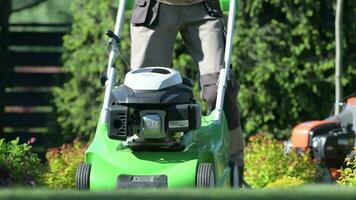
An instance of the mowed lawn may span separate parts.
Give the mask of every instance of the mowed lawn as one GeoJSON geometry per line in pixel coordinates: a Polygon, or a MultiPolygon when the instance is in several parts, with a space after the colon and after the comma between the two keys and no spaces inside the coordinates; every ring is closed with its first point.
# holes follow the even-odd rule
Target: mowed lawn
{"type": "Polygon", "coordinates": [[[73,200],[92,200],[103,199],[107,200],[114,199],[137,200],[159,200],[163,199],[174,200],[204,200],[223,199],[246,200],[356,200],[356,187],[323,186],[305,186],[303,187],[284,189],[256,189],[242,190],[220,189],[213,190],[207,189],[194,189],[172,190],[145,190],[141,189],[133,190],[123,190],[107,192],[84,192],[67,190],[57,191],[53,190],[25,189],[4,189],[0,190],[0,200],[11,199],[15,200],[34,199],[38,200],[45,199],[49,199],[54,200],[58,199],[73,200]]]}

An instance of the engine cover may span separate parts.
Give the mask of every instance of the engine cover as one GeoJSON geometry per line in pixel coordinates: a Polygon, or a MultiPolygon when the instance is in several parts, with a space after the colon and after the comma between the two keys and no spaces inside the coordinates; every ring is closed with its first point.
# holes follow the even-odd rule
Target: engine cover
{"type": "Polygon", "coordinates": [[[146,67],[148,68],[143,68],[133,71],[130,72],[126,74],[124,85],[134,90],[159,90],[167,88],[182,83],[183,81],[179,73],[175,70],[169,68],[157,67],[146,67]]]}
{"type": "Polygon", "coordinates": [[[109,118],[109,137],[113,139],[125,141],[133,136],[139,137],[141,145],[146,142],[152,144],[158,141],[162,141],[172,143],[175,133],[184,133],[201,127],[201,111],[199,106],[193,96],[192,85],[189,84],[180,77],[179,73],[174,70],[166,68],[156,68],[154,67],[141,69],[128,73],[125,80],[125,84],[115,88],[112,91],[112,97],[109,118]],[[138,85],[132,84],[135,78],[138,85]],[[141,84],[142,81],[146,84],[141,84]]]}

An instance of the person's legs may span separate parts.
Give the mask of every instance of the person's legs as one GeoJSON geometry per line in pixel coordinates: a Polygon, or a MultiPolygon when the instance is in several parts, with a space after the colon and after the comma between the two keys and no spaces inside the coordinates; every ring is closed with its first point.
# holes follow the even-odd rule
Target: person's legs
{"type": "MultiPolygon", "coordinates": [[[[185,10],[183,10],[185,22],[180,30],[182,37],[189,52],[198,64],[201,77],[202,91],[203,99],[208,103],[209,110],[214,110],[217,96],[217,84],[220,70],[223,66],[224,60],[225,38],[224,33],[224,23],[222,18],[209,16],[206,12],[203,3],[190,6],[185,10]]],[[[230,161],[240,163],[238,164],[243,165],[243,151],[244,145],[241,128],[240,119],[240,115],[238,107],[236,103],[237,94],[239,89],[239,83],[233,78],[228,84],[225,97],[224,105],[224,109],[227,120],[231,138],[230,153],[230,161]]]]}
{"type": "Polygon", "coordinates": [[[147,27],[148,26],[135,26],[133,23],[131,26],[131,69],[134,70],[143,67],[161,66],[162,67],[171,67],[171,62],[175,40],[178,32],[179,26],[179,19],[177,7],[164,4],[160,4],[158,15],[157,23],[155,25],[147,27]]]}

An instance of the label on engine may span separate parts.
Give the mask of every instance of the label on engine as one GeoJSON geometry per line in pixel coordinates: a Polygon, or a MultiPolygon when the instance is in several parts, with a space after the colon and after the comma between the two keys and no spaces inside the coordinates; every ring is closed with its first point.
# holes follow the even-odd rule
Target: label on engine
{"type": "Polygon", "coordinates": [[[350,144],[348,140],[346,139],[338,139],[338,145],[342,145],[346,146],[350,144]]]}
{"type": "Polygon", "coordinates": [[[169,128],[185,128],[189,127],[189,121],[187,120],[176,120],[174,121],[169,121],[169,128]]]}

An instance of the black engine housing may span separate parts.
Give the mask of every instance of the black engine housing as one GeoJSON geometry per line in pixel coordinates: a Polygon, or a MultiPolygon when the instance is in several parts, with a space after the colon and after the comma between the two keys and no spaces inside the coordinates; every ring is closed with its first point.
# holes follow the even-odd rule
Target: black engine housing
{"type": "Polygon", "coordinates": [[[313,157],[317,160],[323,161],[329,168],[339,168],[345,165],[345,159],[348,154],[353,150],[354,145],[355,135],[350,124],[334,123],[329,123],[331,124],[326,124],[314,129],[312,133],[312,138],[310,146],[312,146],[313,157]]]}
{"type": "Polygon", "coordinates": [[[124,85],[122,85],[112,90],[113,97],[110,109],[109,120],[109,136],[111,139],[124,140],[136,134],[140,131],[140,125],[142,121],[140,114],[142,112],[160,112],[164,113],[164,130],[167,135],[178,132],[185,132],[199,128],[201,125],[201,112],[200,107],[194,98],[191,86],[182,81],[182,83],[160,90],[134,90],[124,85]],[[185,122],[189,126],[183,126],[181,122],[185,122]]]}

